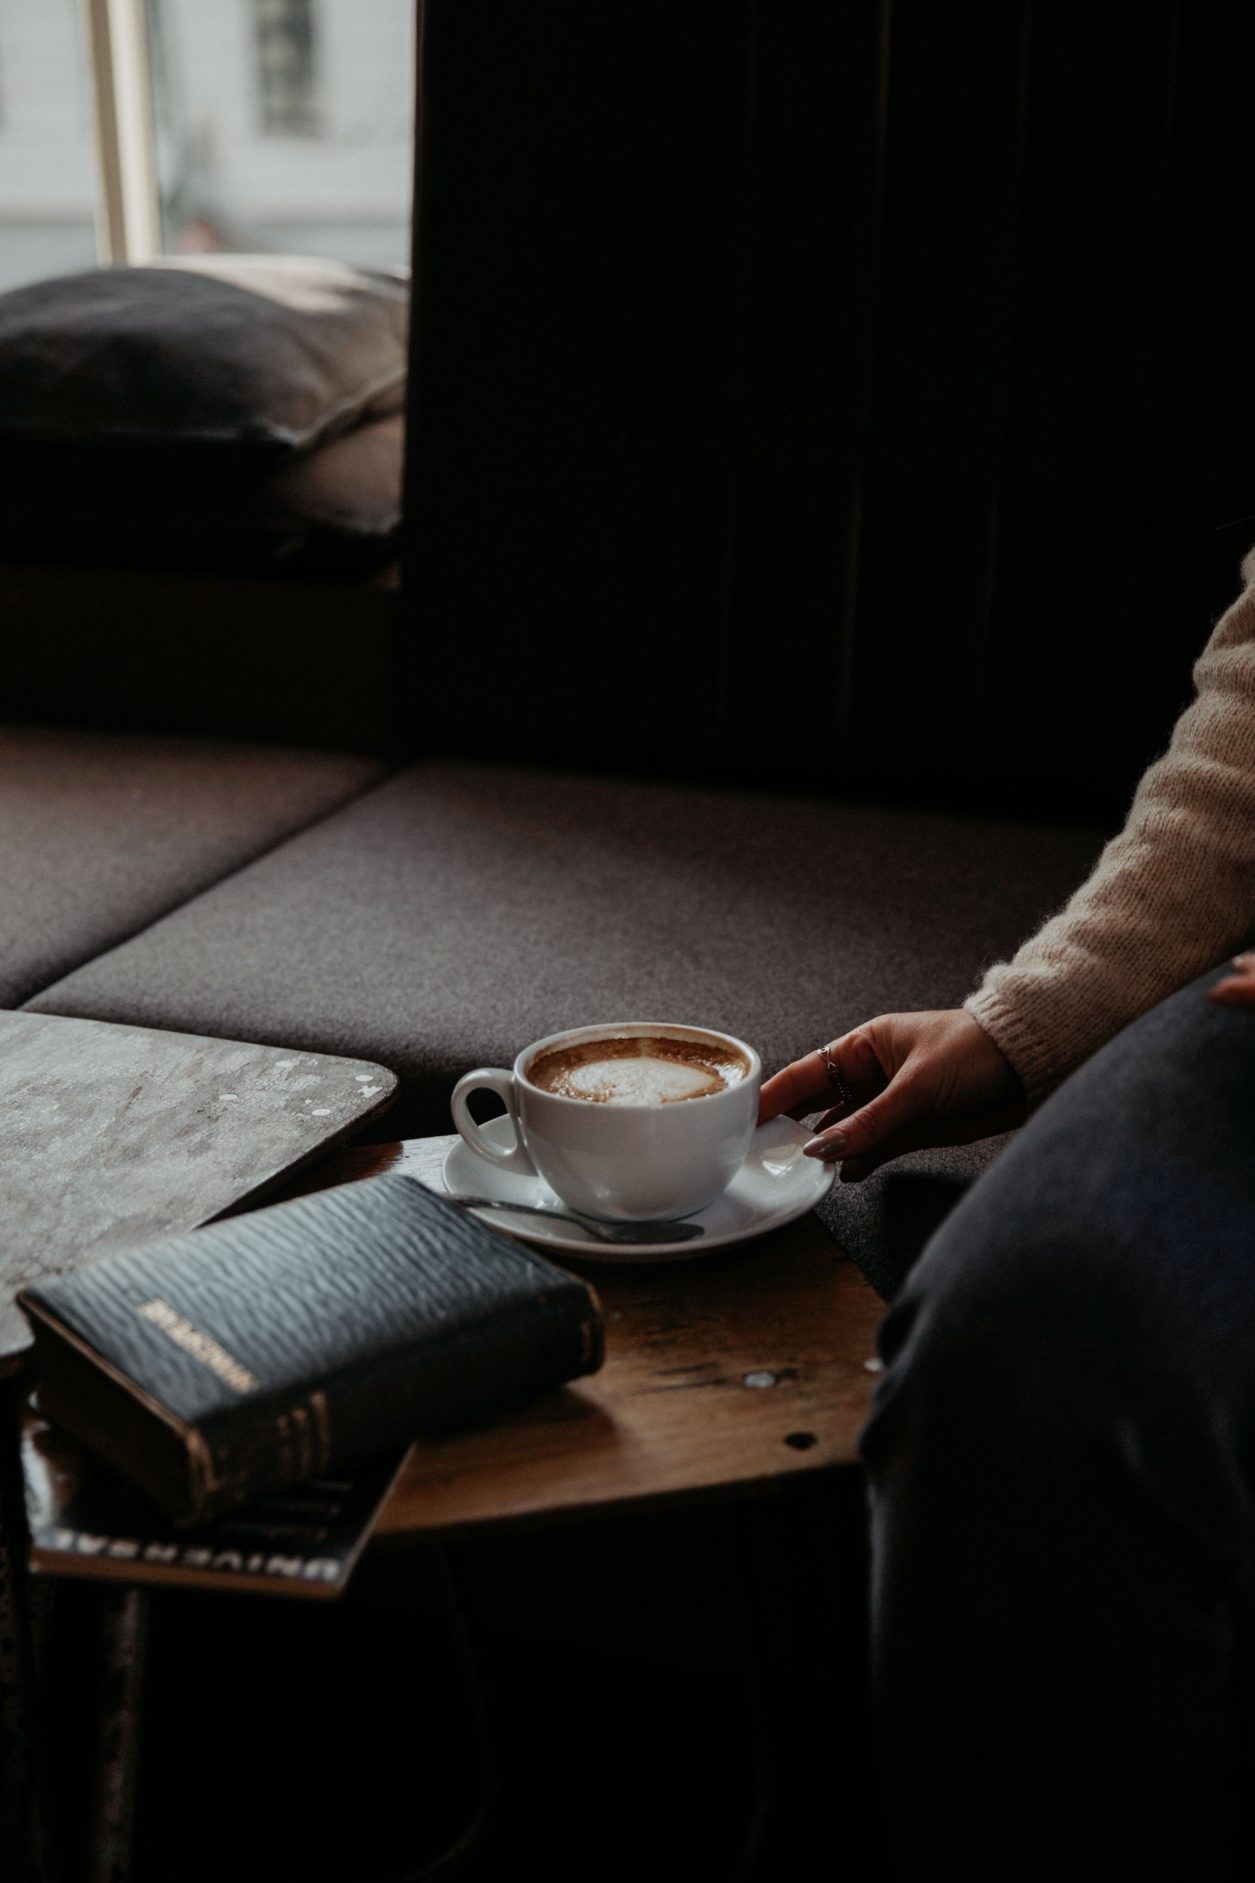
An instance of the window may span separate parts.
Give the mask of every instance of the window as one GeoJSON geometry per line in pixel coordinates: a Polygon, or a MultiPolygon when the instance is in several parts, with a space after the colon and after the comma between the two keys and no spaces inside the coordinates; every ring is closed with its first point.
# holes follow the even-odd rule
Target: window
{"type": "Polygon", "coordinates": [[[80,0],[4,0],[0,7],[0,75],[4,92],[0,107],[0,292],[30,280],[90,265],[96,256],[97,182],[90,57],[80,0]]]}
{"type": "Polygon", "coordinates": [[[415,0],[0,0],[0,289],[90,264],[93,259],[142,259],[154,253],[233,249],[313,252],[365,266],[392,267],[408,260],[415,0]]]}
{"type": "Polygon", "coordinates": [[[363,266],[393,266],[408,260],[416,6],[413,0],[147,0],[148,42],[156,127],[156,167],[161,206],[163,247],[172,253],[207,249],[272,249],[329,256],[363,266]]]}

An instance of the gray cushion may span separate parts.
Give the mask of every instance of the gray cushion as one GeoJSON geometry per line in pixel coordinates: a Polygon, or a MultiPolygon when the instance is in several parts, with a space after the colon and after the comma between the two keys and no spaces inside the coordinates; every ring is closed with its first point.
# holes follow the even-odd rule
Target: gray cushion
{"type": "MultiPolygon", "coordinates": [[[[35,1008],[355,1054],[390,1064],[404,1077],[402,1103],[382,1124],[382,1136],[446,1131],[452,1081],[475,1064],[506,1064],[527,1040],[578,1022],[633,1018],[695,1021],[730,1030],[758,1045],[773,1068],[879,1010],[951,1005],[967,994],[983,964],[1012,948],[1081,877],[1101,841],[1094,832],[863,806],[631,785],[514,770],[430,764],[402,773],[39,996],[35,1008]]],[[[883,1181],[836,1198],[834,1218],[886,1292],[893,1274],[874,1271],[884,1247],[883,1181]]],[[[919,1178],[971,1171],[981,1154],[947,1152],[910,1161],[919,1178]]]]}
{"type": "Polygon", "coordinates": [[[130,738],[0,727],[0,1006],[15,1006],[89,957],[143,930],[179,904],[344,801],[380,775],[379,763],[359,758],[209,742],[130,738]]]}
{"type": "Polygon", "coordinates": [[[365,272],[337,262],[278,255],[217,255],[98,269],[23,286],[0,296],[0,451],[8,465],[25,461],[33,445],[44,451],[211,453],[230,458],[300,452],[351,426],[363,413],[397,409],[403,396],[410,291],[404,273],[365,272]]]}

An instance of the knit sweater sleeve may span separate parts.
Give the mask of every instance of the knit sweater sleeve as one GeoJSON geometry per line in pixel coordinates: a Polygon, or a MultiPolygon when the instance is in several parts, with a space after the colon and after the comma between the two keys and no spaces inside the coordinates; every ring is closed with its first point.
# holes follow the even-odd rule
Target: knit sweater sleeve
{"type": "MultiPolygon", "coordinates": [[[[1131,1020],[1223,958],[1255,931],[1255,586],[1248,586],[1216,626],[1194,669],[1195,699],[1177,722],[1168,751],[1143,775],[1122,831],[1105,846],[1090,876],[1063,907],[1007,962],[994,965],[965,1005],[1018,1071],[1032,1102],[1038,1100],[1064,1075],[1131,1020]]],[[[1255,577],[1255,550],[1242,566],[1248,585],[1255,577]]]]}

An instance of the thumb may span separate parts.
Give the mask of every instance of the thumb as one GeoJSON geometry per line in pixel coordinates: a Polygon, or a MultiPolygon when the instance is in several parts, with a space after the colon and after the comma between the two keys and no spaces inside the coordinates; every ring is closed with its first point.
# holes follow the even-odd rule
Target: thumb
{"type": "Polygon", "coordinates": [[[837,1158],[869,1156],[885,1141],[901,1131],[922,1109],[916,1082],[904,1074],[898,1074],[883,1091],[855,1112],[810,1140],[804,1147],[805,1153],[828,1161],[837,1158]]]}

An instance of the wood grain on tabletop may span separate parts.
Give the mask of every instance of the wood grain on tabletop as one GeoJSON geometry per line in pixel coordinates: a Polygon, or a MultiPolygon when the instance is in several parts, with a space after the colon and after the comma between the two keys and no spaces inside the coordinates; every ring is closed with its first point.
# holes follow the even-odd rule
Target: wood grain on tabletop
{"type": "MultiPolygon", "coordinates": [[[[875,1331],[884,1306],[813,1214],[759,1239],[688,1262],[630,1266],[568,1260],[598,1290],[606,1320],[606,1359],[600,1373],[529,1402],[485,1428],[416,1444],[377,1526],[380,1535],[444,1531],[757,1483],[812,1469],[852,1464],[874,1381],[875,1331]]],[[[339,1149],[292,1187],[308,1191],[393,1171],[443,1190],[443,1160],[455,1137],[339,1149]]]]}

